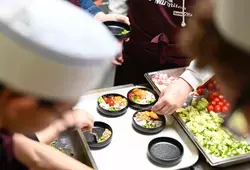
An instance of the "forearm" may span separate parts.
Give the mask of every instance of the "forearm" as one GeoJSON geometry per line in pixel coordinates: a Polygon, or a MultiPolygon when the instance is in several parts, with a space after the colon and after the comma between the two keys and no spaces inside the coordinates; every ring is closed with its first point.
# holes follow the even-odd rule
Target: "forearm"
{"type": "Polygon", "coordinates": [[[109,13],[118,14],[124,15],[126,16],[128,12],[128,8],[127,1],[129,0],[109,0],[109,13]]]}
{"type": "Polygon", "coordinates": [[[188,83],[189,83],[192,88],[195,89],[200,85],[204,84],[207,81],[214,75],[213,71],[209,68],[200,69],[196,68],[196,64],[195,60],[190,63],[190,64],[186,69],[185,71],[180,77],[186,81],[188,83]]]}
{"type": "Polygon", "coordinates": [[[64,126],[61,122],[57,121],[55,122],[45,129],[38,132],[36,132],[36,135],[39,141],[40,142],[45,144],[49,144],[53,142],[60,134],[62,132],[67,129],[66,128],[65,126],[64,128],[64,126]]]}
{"type": "Polygon", "coordinates": [[[28,138],[24,136],[19,134],[15,134],[13,138],[14,140],[14,152],[18,160],[24,164],[28,167],[33,170],[92,170],[91,168],[81,163],[61,152],[47,145],[39,143],[29,139],[28,138]]]}

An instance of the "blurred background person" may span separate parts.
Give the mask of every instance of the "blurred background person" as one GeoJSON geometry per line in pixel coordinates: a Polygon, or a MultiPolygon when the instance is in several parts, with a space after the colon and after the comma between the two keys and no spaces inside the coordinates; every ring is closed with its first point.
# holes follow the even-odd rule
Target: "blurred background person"
{"type": "Polygon", "coordinates": [[[183,51],[189,56],[195,56],[199,67],[202,68],[210,65],[216,74],[217,80],[221,85],[224,95],[237,107],[241,107],[249,124],[250,122],[250,115],[249,117],[250,109],[249,105],[250,99],[250,75],[249,77],[250,69],[249,65],[250,59],[250,20],[248,20],[250,1],[246,0],[235,1],[233,0],[223,0],[211,1],[201,0],[196,6],[194,10],[194,17],[190,18],[190,23],[183,31],[180,37],[180,41],[183,51]]]}
{"type": "Polygon", "coordinates": [[[186,19],[192,17],[192,8],[196,1],[197,0],[172,0],[154,1],[135,0],[127,1],[123,0],[119,1],[115,0],[109,0],[109,5],[110,13],[119,13],[123,15],[127,13],[130,20],[132,30],[130,40],[124,43],[123,58],[124,62],[120,62],[123,65],[117,66],[115,78],[115,85],[119,85],[131,83],[136,84],[142,84],[147,82],[143,75],[147,72],[156,71],[164,69],[176,68],[186,66],[190,63],[189,58],[182,54],[177,43],[177,36],[180,29],[186,26],[186,19]]]}

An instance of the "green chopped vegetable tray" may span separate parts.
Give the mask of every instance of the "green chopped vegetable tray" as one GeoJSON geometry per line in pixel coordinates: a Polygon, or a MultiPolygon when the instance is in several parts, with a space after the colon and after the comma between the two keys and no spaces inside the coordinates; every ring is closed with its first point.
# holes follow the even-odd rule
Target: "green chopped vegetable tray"
{"type": "Polygon", "coordinates": [[[224,120],[217,114],[213,112],[208,112],[206,108],[208,104],[207,100],[204,97],[195,101],[190,101],[187,107],[179,109],[174,115],[174,116],[179,123],[201,152],[205,157],[208,163],[212,166],[224,167],[245,162],[250,161],[250,144],[243,140],[238,140],[234,138],[232,134],[221,125],[224,120]]]}

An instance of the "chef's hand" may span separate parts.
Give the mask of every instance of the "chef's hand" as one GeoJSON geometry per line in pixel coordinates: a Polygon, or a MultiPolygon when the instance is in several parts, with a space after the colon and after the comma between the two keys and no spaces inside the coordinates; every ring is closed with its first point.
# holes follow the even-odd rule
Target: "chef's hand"
{"type": "Polygon", "coordinates": [[[42,143],[49,144],[55,140],[60,134],[68,129],[73,127],[76,128],[80,128],[87,131],[91,131],[93,127],[94,121],[91,115],[86,112],[83,110],[73,110],[75,111],[70,111],[65,113],[61,118],[56,120],[48,127],[38,132],[36,132],[36,135],[40,142],[42,143]]]}
{"type": "Polygon", "coordinates": [[[82,129],[87,131],[91,131],[93,127],[94,121],[93,117],[87,112],[83,110],[72,110],[74,111],[69,111],[69,112],[64,114],[62,118],[63,121],[62,122],[64,127],[68,127],[69,128],[73,127],[82,129]]]}
{"type": "Polygon", "coordinates": [[[192,88],[186,81],[181,78],[179,78],[172,84],[163,90],[159,99],[157,103],[152,107],[152,111],[162,115],[169,115],[171,114],[179,108],[181,108],[187,99],[189,94],[193,89],[192,88]]]}
{"type": "MultiPolygon", "coordinates": [[[[103,22],[108,21],[118,21],[123,22],[129,25],[130,25],[129,18],[127,16],[116,14],[105,14],[102,12],[100,12],[95,15],[95,18],[103,22]]],[[[113,64],[118,65],[122,65],[122,64],[124,61],[122,53],[117,58],[117,59],[113,61],[113,64]]],[[[129,39],[128,37],[125,41],[129,41],[129,39]]],[[[122,46],[124,41],[121,41],[121,44],[122,46]]]]}

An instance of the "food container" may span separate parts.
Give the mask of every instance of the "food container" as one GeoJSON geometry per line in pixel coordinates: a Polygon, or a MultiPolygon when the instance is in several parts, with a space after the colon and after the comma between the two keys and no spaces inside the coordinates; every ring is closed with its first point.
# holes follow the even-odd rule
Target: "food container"
{"type": "Polygon", "coordinates": [[[125,40],[130,37],[131,33],[131,27],[127,24],[122,22],[114,21],[105,21],[107,22],[103,22],[106,27],[107,25],[107,27],[118,40],[121,41],[125,40]]]}
{"type": "Polygon", "coordinates": [[[150,141],[148,145],[148,156],[150,161],[158,165],[163,166],[172,166],[178,164],[182,159],[184,153],[184,149],[182,144],[178,141],[175,139],[168,137],[159,137],[150,141]]]}
{"type": "Polygon", "coordinates": [[[111,94],[106,94],[99,97],[97,103],[97,109],[100,114],[104,116],[111,117],[117,117],[122,115],[126,113],[128,108],[128,102],[127,98],[119,94],[113,93],[111,94]],[[123,102],[127,105],[121,105],[121,103],[118,103],[117,97],[119,97],[119,102],[121,97],[123,99],[122,103],[123,102]],[[105,102],[105,99],[110,99],[110,101],[106,100],[105,102]],[[119,110],[119,107],[123,108],[119,110]],[[113,97],[115,98],[112,98],[113,97]]]}
{"type": "Polygon", "coordinates": [[[87,141],[90,148],[90,149],[94,150],[97,149],[101,149],[109,145],[111,142],[113,134],[113,131],[111,127],[106,123],[98,121],[96,121],[92,130],[92,133],[86,132],[84,132],[84,135],[87,141]],[[111,133],[107,136],[109,136],[106,140],[105,137],[107,134],[106,132],[111,133]],[[96,135],[98,139],[97,140],[96,142],[95,137],[95,135],[96,135]]]}
{"type": "MultiPolygon", "coordinates": [[[[140,110],[142,111],[138,111],[134,113],[132,120],[132,125],[135,130],[140,133],[145,134],[156,134],[162,131],[165,127],[166,121],[165,116],[161,115],[154,114],[158,117],[157,121],[161,121],[161,124],[159,126],[155,125],[157,127],[143,127],[146,125],[140,125],[140,122],[137,122],[136,119],[136,115],[141,112],[146,112],[144,111],[153,112],[150,110],[140,110]]],[[[145,123],[145,121],[141,121],[141,123],[145,123]]]]}
{"type": "Polygon", "coordinates": [[[133,109],[140,110],[147,109],[151,109],[152,106],[156,103],[158,99],[158,95],[152,90],[148,88],[133,88],[135,89],[131,89],[127,94],[127,98],[129,102],[129,106],[133,108],[133,109]],[[141,100],[140,98],[140,91],[137,95],[137,91],[136,93],[135,90],[141,90],[145,92],[145,91],[147,92],[146,96],[147,96],[145,99],[143,96],[141,100]],[[135,98],[133,97],[134,95],[135,97],[135,98]]]}

